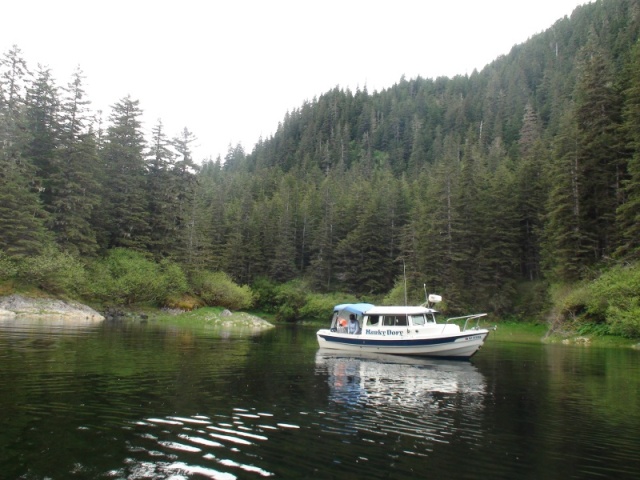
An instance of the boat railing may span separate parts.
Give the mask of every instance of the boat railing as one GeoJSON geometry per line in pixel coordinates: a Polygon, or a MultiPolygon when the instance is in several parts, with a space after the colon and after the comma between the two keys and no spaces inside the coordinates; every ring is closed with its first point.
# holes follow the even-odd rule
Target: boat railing
{"type": "Polygon", "coordinates": [[[465,331],[469,329],[472,330],[476,330],[480,328],[479,321],[480,323],[480,318],[485,317],[488,313],[482,313],[480,314],[473,314],[464,316],[447,318],[445,326],[446,324],[447,326],[450,322],[455,323],[462,320],[465,320],[464,327],[460,330],[465,331]],[[469,326],[470,322],[472,323],[475,319],[475,325],[469,326]]]}

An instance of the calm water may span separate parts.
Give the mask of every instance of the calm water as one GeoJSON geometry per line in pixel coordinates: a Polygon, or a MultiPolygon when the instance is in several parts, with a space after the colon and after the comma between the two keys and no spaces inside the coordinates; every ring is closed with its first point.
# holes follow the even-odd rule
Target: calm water
{"type": "Polygon", "coordinates": [[[339,355],[318,351],[314,328],[280,328],[255,336],[168,328],[151,325],[103,324],[87,327],[24,319],[0,322],[0,479],[65,479],[69,478],[144,479],[373,478],[377,479],[454,478],[577,478],[640,478],[640,351],[489,342],[471,362],[461,362],[339,355]]]}

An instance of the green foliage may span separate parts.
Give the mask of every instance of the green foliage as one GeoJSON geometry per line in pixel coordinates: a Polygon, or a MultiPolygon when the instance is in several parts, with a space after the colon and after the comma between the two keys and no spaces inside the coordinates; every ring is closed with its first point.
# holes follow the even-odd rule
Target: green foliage
{"type": "Polygon", "coordinates": [[[598,334],[612,334],[635,338],[640,337],[640,263],[627,266],[618,266],[607,271],[593,281],[561,286],[556,285],[553,290],[553,301],[555,308],[563,320],[573,326],[578,332],[598,334]]]}
{"type": "Polygon", "coordinates": [[[597,336],[603,336],[608,335],[612,332],[608,324],[598,323],[583,323],[577,328],[576,333],[582,336],[590,335],[597,336]]]}
{"type": "Polygon", "coordinates": [[[333,311],[334,306],[343,303],[356,303],[357,301],[356,297],[340,293],[325,294],[309,293],[306,298],[306,302],[299,311],[300,320],[318,320],[327,321],[330,317],[333,311]]]}
{"type": "Polygon", "coordinates": [[[188,292],[189,286],[186,275],[181,267],[177,264],[166,259],[163,259],[160,263],[160,269],[165,281],[165,297],[178,297],[188,292]]]}
{"type": "Polygon", "coordinates": [[[0,250],[0,281],[10,280],[16,276],[18,269],[15,261],[8,255],[4,251],[0,250]]]}
{"type": "Polygon", "coordinates": [[[407,294],[404,281],[401,280],[396,282],[394,286],[384,298],[382,303],[389,305],[405,305],[405,298],[407,294]]]}
{"type": "Polygon", "coordinates": [[[295,322],[309,320],[323,320],[329,317],[335,305],[342,303],[357,302],[357,298],[352,295],[343,293],[330,293],[324,294],[312,292],[307,282],[296,280],[280,285],[262,276],[251,285],[256,299],[255,306],[262,311],[276,314],[276,321],[295,322]]]}
{"type": "Polygon", "coordinates": [[[405,281],[401,278],[396,281],[394,286],[383,298],[382,303],[386,305],[422,305],[426,300],[423,286],[414,286],[409,282],[407,282],[405,293],[405,281]]]}
{"type": "Polygon", "coordinates": [[[56,246],[48,245],[40,254],[22,259],[18,264],[17,278],[27,284],[34,285],[52,294],[73,293],[81,292],[86,279],[84,266],[74,257],[66,252],[61,252],[56,246]]]}
{"type": "Polygon", "coordinates": [[[275,299],[278,305],[276,312],[276,321],[294,322],[302,319],[301,312],[307,302],[308,286],[303,282],[299,280],[294,280],[280,286],[277,290],[275,299]]]}
{"type": "Polygon", "coordinates": [[[277,300],[278,287],[275,282],[266,277],[258,277],[251,285],[252,290],[254,295],[255,307],[267,313],[276,313],[278,305],[277,300]]]}
{"type": "Polygon", "coordinates": [[[552,285],[550,289],[551,293],[552,303],[554,310],[557,314],[559,319],[573,322],[581,317],[585,312],[587,303],[589,302],[590,292],[587,284],[560,284],[552,285]]]}
{"type": "Polygon", "coordinates": [[[87,287],[90,294],[106,303],[120,305],[128,305],[140,303],[160,304],[167,297],[168,293],[178,291],[181,280],[174,267],[162,267],[139,252],[122,248],[116,248],[109,251],[107,257],[96,262],[90,268],[91,281],[87,287]]]}
{"type": "Polygon", "coordinates": [[[604,319],[609,326],[611,333],[629,337],[640,337],[640,263],[631,265],[615,267],[602,275],[589,285],[589,297],[586,303],[586,312],[588,316],[597,320],[604,319]]]}
{"type": "Polygon", "coordinates": [[[220,271],[214,272],[199,271],[192,275],[191,281],[193,292],[203,300],[207,306],[219,306],[234,310],[239,310],[248,308],[252,306],[254,301],[252,292],[249,286],[245,285],[241,286],[237,284],[225,273],[220,271]]]}
{"type": "Polygon", "coordinates": [[[551,303],[548,293],[549,286],[546,281],[537,280],[533,281],[520,282],[516,287],[517,292],[515,297],[513,311],[515,318],[526,321],[535,320],[539,320],[545,311],[549,309],[551,303]]]}

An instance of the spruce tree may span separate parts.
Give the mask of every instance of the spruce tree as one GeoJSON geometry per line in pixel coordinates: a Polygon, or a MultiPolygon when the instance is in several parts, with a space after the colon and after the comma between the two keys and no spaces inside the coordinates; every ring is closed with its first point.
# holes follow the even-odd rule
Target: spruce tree
{"type": "Polygon", "coordinates": [[[330,290],[333,286],[335,261],[335,250],[337,242],[337,233],[335,229],[335,222],[338,185],[333,176],[329,176],[318,186],[318,202],[317,209],[319,217],[311,237],[310,246],[310,259],[309,277],[313,285],[320,290],[330,290]]]}
{"type": "Polygon", "coordinates": [[[543,166],[549,155],[542,140],[538,118],[531,103],[527,103],[518,142],[520,159],[516,166],[516,183],[517,211],[519,216],[520,232],[520,267],[522,277],[529,280],[535,280],[541,277],[540,238],[543,226],[544,207],[548,192],[543,166]]]}
{"type": "Polygon", "coordinates": [[[27,96],[25,102],[25,118],[28,135],[22,154],[29,159],[30,163],[34,166],[41,198],[46,208],[52,212],[52,178],[56,173],[60,143],[60,104],[57,88],[51,75],[51,71],[47,68],[39,67],[35,80],[26,88],[27,96]]]}
{"type": "Polygon", "coordinates": [[[197,166],[194,161],[191,146],[196,141],[196,137],[185,127],[179,136],[173,139],[172,145],[177,153],[174,165],[171,170],[172,186],[172,191],[174,195],[174,202],[172,206],[174,228],[177,234],[177,241],[174,248],[178,257],[184,260],[194,258],[196,246],[193,241],[196,230],[200,227],[197,223],[198,218],[193,209],[195,198],[197,166]]]}
{"type": "Polygon", "coordinates": [[[576,116],[578,139],[577,159],[579,168],[580,186],[579,197],[585,255],[583,261],[585,265],[593,264],[611,255],[617,243],[615,220],[615,213],[620,201],[622,189],[622,182],[626,177],[626,167],[622,153],[624,148],[619,132],[621,99],[614,81],[610,55],[595,44],[595,40],[591,39],[583,52],[575,95],[576,101],[576,116]]]}
{"type": "Polygon", "coordinates": [[[640,44],[636,44],[632,51],[632,55],[626,73],[628,78],[627,87],[624,93],[624,103],[622,131],[625,136],[630,157],[628,161],[628,179],[623,183],[625,201],[618,206],[617,213],[617,219],[621,234],[620,244],[615,253],[618,258],[633,260],[640,260],[640,44]]]}
{"type": "Polygon", "coordinates": [[[93,213],[100,201],[99,179],[100,175],[100,167],[95,139],[91,126],[91,120],[83,84],[84,77],[81,70],[77,68],[64,91],[61,108],[60,145],[56,161],[56,168],[51,177],[51,193],[52,229],[61,248],[73,254],[91,256],[96,254],[98,247],[95,231],[91,222],[93,213]]]}
{"type": "Polygon", "coordinates": [[[145,186],[145,168],[144,153],[145,145],[140,118],[142,114],[138,101],[127,96],[114,105],[109,119],[111,123],[107,129],[101,155],[105,168],[104,212],[100,212],[100,228],[104,231],[105,248],[124,247],[144,251],[150,242],[147,214],[148,201],[145,186]]]}
{"type": "Polygon", "coordinates": [[[47,216],[38,195],[42,187],[37,180],[35,167],[25,154],[30,136],[25,115],[25,99],[24,92],[28,70],[19,48],[15,46],[0,60],[0,247],[7,255],[21,258],[41,253],[47,244],[51,243],[51,237],[45,227],[45,223],[47,216]]]}
{"type": "Polygon", "coordinates": [[[176,203],[177,192],[171,173],[175,163],[175,154],[171,147],[171,143],[165,132],[163,123],[159,120],[153,128],[150,149],[148,155],[147,165],[146,186],[148,202],[147,213],[147,221],[149,225],[149,238],[148,249],[154,256],[161,258],[172,254],[178,239],[175,220],[176,214],[176,203]]]}
{"type": "Polygon", "coordinates": [[[585,236],[581,210],[582,182],[578,151],[578,131],[573,112],[568,111],[560,125],[560,134],[556,136],[548,175],[550,180],[549,195],[547,200],[543,242],[543,263],[547,276],[554,280],[569,281],[579,279],[583,270],[582,258],[585,254],[585,236]]]}

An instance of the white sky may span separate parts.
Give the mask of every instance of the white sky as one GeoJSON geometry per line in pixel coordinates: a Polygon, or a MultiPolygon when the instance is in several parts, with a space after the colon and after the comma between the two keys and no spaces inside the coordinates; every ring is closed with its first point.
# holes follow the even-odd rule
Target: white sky
{"type": "Polygon", "coordinates": [[[210,0],[13,0],[2,5],[3,24],[0,30],[0,55],[17,44],[32,71],[40,64],[50,67],[58,85],[67,85],[77,65],[84,71],[86,91],[93,111],[103,109],[105,121],[110,113],[110,106],[129,94],[140,102],[147,132],[161,119],[170,138],[186,127],[198,137],[193,147],[196,161],[227,154],[228,146],[241,143],[248,154],[261,136],[265,139],[275,132],[285,113],[337,86],[352,89],[367,87],[370,93],[396,84],[403,74],[408,80],[419,75],[428,78],[469,74],[510,51],[511,47],[544,30],[588,0],[241,0],[226,1],[210,0]]]}

